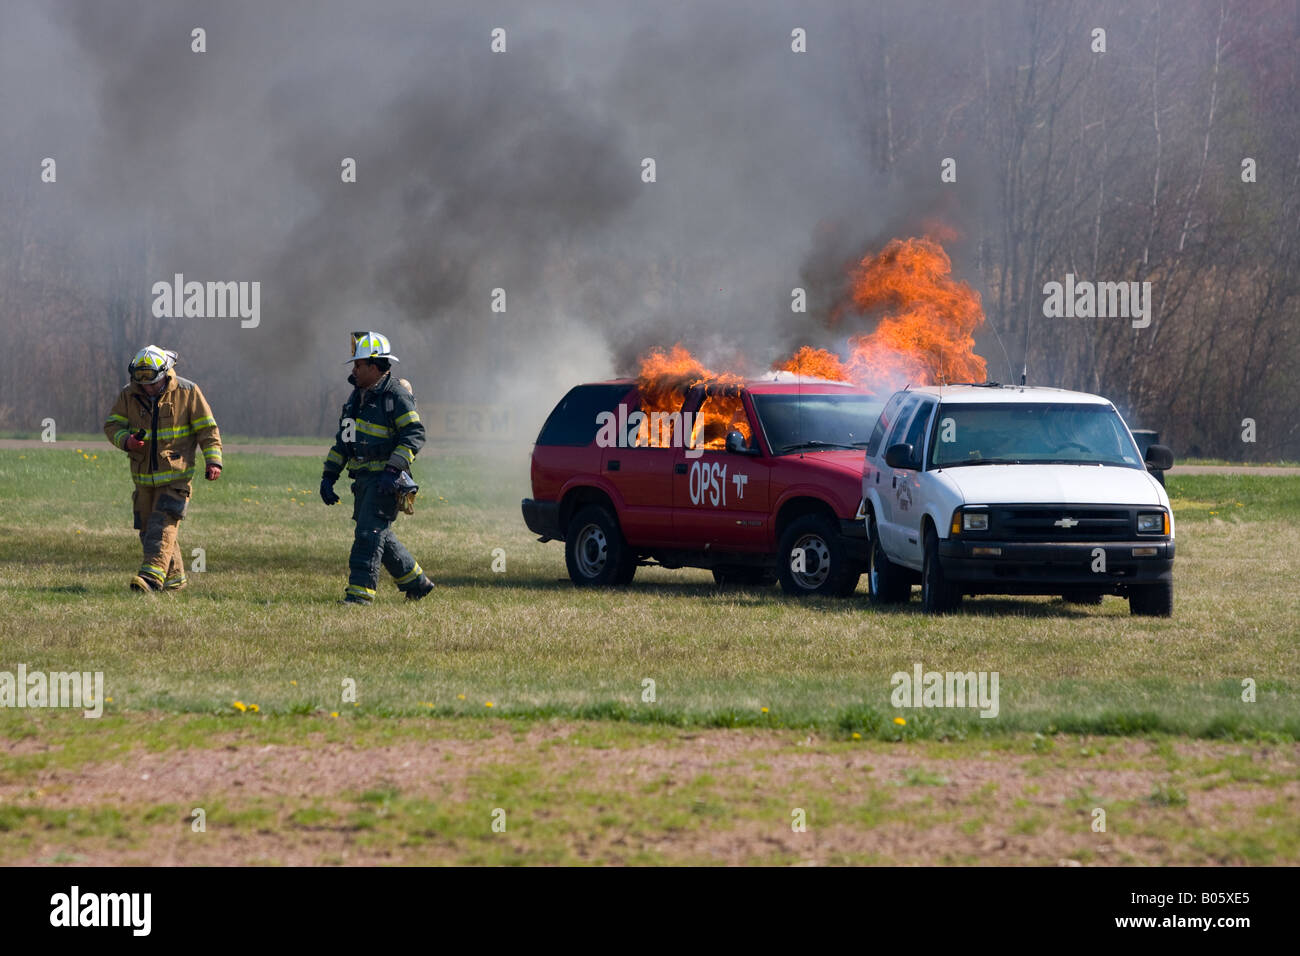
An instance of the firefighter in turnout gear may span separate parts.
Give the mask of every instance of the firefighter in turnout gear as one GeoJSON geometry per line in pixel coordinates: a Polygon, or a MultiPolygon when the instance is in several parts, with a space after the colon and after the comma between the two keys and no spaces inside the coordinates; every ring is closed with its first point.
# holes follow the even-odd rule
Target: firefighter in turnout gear
{"type": "Polygon", "coordinates": [[[191,483],[197,468],[203,467],[206,480],[217,481],[222,469],[221,439],[212,411],[198,385],[175,374],[176,353],[150,345],[138,351],[127,367],[131,382],[123,388],[105,422],[103,430],[111,443],[128,454],[135,489],[133,497],[134,527],[139,531],[143,549],[143,560],[138,574],[130,580],[130,589],[140,592],[181,590],[187,583],[177,530],[191,495],[191,483]]]}
{"type": "Polygon", "coordinates": [[[397,361],[385,336],[376,332],[353,332],[352,337],[352,394],[344,405],[335,441],[325,460],[320,495],[327,506],[340,500],[333,487],[345,466],[353,483],[355,535],[349,561],[349,582],[342,602],[369,605],[375,596],[381,562],[408,600],[419,600],[432,591],[435,585],[396,537],[391,526],[397,515],[399,487],[410,483],[406,473],[426,438],[409,386],[392,376],[389,363],[397,361]]]}

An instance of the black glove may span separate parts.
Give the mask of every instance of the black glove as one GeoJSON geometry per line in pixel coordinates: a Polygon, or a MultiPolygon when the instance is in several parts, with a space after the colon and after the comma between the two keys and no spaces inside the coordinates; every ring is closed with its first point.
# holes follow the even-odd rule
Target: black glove
{"type": "Polygon", "coordinates": [[[385,495],[396,495],[396,485],[400,470],[390,465],[385,468],[380,478],[378,489],[379,493],[385,495]]]}
{"type": "Polygon", "coordinates": [[[334,492],[333,488],[336,478],[326,476],[322,478],[320,486],[320,495],[326,506],[332,506],[340,501],[339,496],[334,492]]]}

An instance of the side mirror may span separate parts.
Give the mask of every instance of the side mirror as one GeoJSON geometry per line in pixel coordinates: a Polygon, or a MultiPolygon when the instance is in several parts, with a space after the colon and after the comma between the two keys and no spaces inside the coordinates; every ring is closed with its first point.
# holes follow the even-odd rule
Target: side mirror
{"type": "Polygon", "coordinates": [[[915,470],[916,466],[913,461],[914,451],[912,444],[900,443],[889,447],[886,453],[885,462],[890,468],[909,470],[915,470]]]}
{"type": "Polygon", "coordinates": [[[725,448],[727,452],[741,454],[752,454],[756,451],[750,448],[743,434],[737,430],[733,430],[727,433],[725,444],[725,448]]]}
{"type": "Polygon", "coordinates": [[[1173,451],[1165,445],[1153,444],[1147,448],[1145,455],[1145,463],[1149,470],[1158,471],[1164,471],[1172,468],[1174,462],[1173,451]]]}

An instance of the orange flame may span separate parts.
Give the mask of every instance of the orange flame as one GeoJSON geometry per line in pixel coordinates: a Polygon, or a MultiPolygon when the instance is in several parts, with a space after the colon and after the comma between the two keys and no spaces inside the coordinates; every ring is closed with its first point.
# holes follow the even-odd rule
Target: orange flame
{"type": "MultiPolygon", "coordinates": [[[[654,348],[642,358],[638,375],[641,409],[645,416],[638,431],[637,444],[658,447],[671,447],[680,420],[669,417],[680,412],[688,390],[700,383],[739,386],[744,378],[733,373],[717,373],[706,368],[684,347],[678,342],[667,352],[654,348]],[[654,413],[668,413],[653,418],[654,413]]],[[[738,390],[720,389],[705,399],[695,419],[690,442],[691,446],[717,450],[725,448],[725,436],[729,430],[738,430],[750,441],[750,429],[738,390]]]]}
{"type": "Polygon", "coordinates": [[[953,280],[951,260],[939,243],[928,237],[890,241],[878,255],[865,257],[853,273],[850,302],[859,313],[885,312],[874,332],[850,337],[847,367],[851,379],[864,384],[887,381],[923,384],[986,380],[986,361],[974,353],[973,331],[985,321],[978,293],[965,282],[953,280]]]}
{"type": "MultiPolygon", "coordinates": [[[[827,324],[835,328],[848,315],[882,315],[874,331],[848,337],[849,354],[844,360],[831,351],[804,345],[772,368],[835,381],[848,381],[881,394],[909,382],[915,384],[985,380],[986,361],[975,353],[973,334],[985,318],[978,293],[968,283],[953,279],[951,260],[933,234],[945,239],[956,238],[953,230],[938,224],[924,237],[891,240],[878,254],[865,256],[851,274],[848,300],[832,312],[827,324]]],[[[740,430],[748,442],[750,431],[738,390],[724,387],[743,384],[741,375],[710,371],[679,343],[669,350],[653,349],[641,359],[638,377],[643,413],[647,416],[638,433],[638,445],[672,446],[675,426],[661,415],[652,434],[651,413],[680,413],[688,390],[705,381],[716,387],[703,403],[690,436],[696,448],[722,449],[727,431],[740,430]]]]}
{"type": "Polygon", "coordinates": [[[830,351],[805,345],[801,347],[787,359],[774,365],[774,369],[819,378],[837,381],[850,381],[850,375],[840,358],[830,351]]]}

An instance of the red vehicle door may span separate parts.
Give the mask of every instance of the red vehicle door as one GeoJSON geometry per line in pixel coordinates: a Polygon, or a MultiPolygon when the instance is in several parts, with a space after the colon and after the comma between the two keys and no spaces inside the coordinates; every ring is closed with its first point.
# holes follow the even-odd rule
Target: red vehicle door
{"type": "Polygon", "coordinates": [[[771,464],[763,455],[726,452],[726,433],[735,430],[744,436],[748,446],[758,450],[753,413],[746,395],[737,387],[711,386],[694,390],[683,405],[683,411],[691,414],[695,448],[674,448],[673,481],[673,516],[674,536],[684,548],[761,553],[769,550],[770,527],[769,498],[771,464]]]}
{"type": "MultiPolygon", "coordinates": [[[[657,447],[644,444],[649,430],[632,428],[624,433],[618,446],[601,448],[601,475],[617,489],[622,500],[621,510],[618,516],[624,536],[633,547],[648,545],[673,545],[672,506],[674,449],[670,447],[657,447]]],[[[640,408],[640,396],[634,390],[625,400],[625,408],[614,410],[620,422],[627,422],[632,413],[640,408]]]]}

